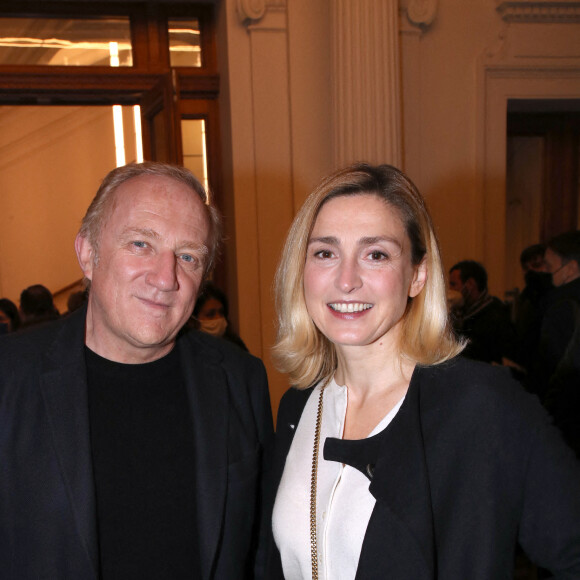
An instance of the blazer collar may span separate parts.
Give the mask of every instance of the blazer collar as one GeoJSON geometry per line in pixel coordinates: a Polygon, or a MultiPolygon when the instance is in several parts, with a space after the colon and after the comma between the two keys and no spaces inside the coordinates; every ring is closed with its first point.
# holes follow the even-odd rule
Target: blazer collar
{"type": "MultiPolygon", "coordinates": [[[[89,429],[88,390],[84,352],[84,337],[86,309],[81,309],[62,322],[53,342],[45,355],[41,372],[41,390],[46,406],[55,448],[81,540],[93,568],[96,580],[98,573],[98,539],[96,519],[96,505],[89,429]]],[[[204,580],[211,577],[218,546],[227,489],[228,390],[226,377],[221,365],[221,353],[193,333],[178,339],[184,377],[193,417],[196,481],[197,512],[202,572],[204,580]]]]}
{"type": "Polygon", "coordinates": [[[199,547],[203,579],[208,579],[213,575],[222,524],[227,491],[228,451],[229,399],[226,374],[221,365],[222,353],[207,344],[197,332],[190,332],[181,337],[178,341],[184,378],[187,387],[193,420],[194,436],[197,512],[199,547]]]}
{"type": "MultiPolygon", "coordinates": [[[[420,400],[421,369],[416,367],[404,402],[396,416],[384,431],[367,439],[352,441],[327,438],[324,448],[325,459],[347,463],[358,469],[371,480],[369,490],[376,500],[386,506],[396,521],[400,522],[410,542],[409,548],[415,551],[424,564],[426,577],[433,577],[436,569],[433,520],[429,480],[422,434],[420,400]]],[[[379,520],[371,517],[366,537],[382,537],[379,520]]]]}
{"type": "Polygon", "coordinates": [[[98,567],[98,546],[96,522],[96,507],[89,430],[88,398],[85,360],[84,355],[84,334],[86,311],[84,307],[63,320],[52,344],[47,350],[43,360],[40,377],[40,385],[46,408],[55,449],[61,469],[64,483],[71,503],[78,532],[96,578],[98,567]]]}

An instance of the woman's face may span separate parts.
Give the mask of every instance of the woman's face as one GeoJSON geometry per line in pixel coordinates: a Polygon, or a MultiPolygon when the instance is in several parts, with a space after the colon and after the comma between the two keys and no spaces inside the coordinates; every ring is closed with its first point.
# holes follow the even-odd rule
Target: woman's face
{"type": "Polygon", "coordinates": [[[387,340],[392,346],[396,345],[408,298],[416,296],[425,284],[426,270],[424,263],[415,268],[411,262],[411,245],[398,212],[372,193],[334,198],[323,205],[316,220],[308,245],[304,274],[304,292],[307,309],[318,329],[337,346],[364,346],[387,340]]]}

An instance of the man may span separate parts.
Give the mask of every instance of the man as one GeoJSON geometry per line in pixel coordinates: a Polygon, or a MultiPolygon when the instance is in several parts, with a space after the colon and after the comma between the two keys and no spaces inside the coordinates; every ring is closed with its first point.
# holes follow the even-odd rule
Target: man
{"type": "Polygon", "coordinates": [[[488,294],[486,269],[479,263],[471,260],[465,260],[454,265],[450,270],[449,283],[450,289],[460,292],[463,298],[463,304],[460,311],[456,317],[456,331],[469,341],[463,353],[466,357],[487,362],[500,364],[513,361],[516,353],[516,345],[517,341],[514,328],[510,320],[507,308],[498,298],[488,294]]]}
{"type": "Polygon", "coordinates": [[[537,342],[539,338],[540,324],[545,298],[552,288],[552,277],[546,270],[546,264],[544,258],[546,248],[545,244],[534,244],[525,248],[520,255],[520,261],[525,281],[525,287],[517,297],[515,311],[515,325],[519,342],[518,356],[517,360],[524,368],[529,369],[533,363],[537,342]]]}
{"type": "Polygon", "coordinates": [[[554,287],[553,291],[547,298],[541,325],[540,339],[529,380],[529,387],[538,394],[563,432],[565,437],[580,457],[580,230],[575,230],[558,235],[548,242],[545,257],[547,271],[551,274],[554,287]]]}
{"type": "Polygon", "coordinates": [[[115,169],[105,178],[82,223],[75,245],[79,262],[90,287],[88,305],[57,322],[16,338],[5,337],[0,347],[0,577],[4,580],[212,579],[250,578],[258,514],[258,495],[262,451],[270,442],[272,424],[265,372],[261,362],[228,343],[195,331],[178,334],[191,314],[202,281],[211,270],[219,240],[219,219],[200,184],[187,169],[149,162],[115,169]]]}

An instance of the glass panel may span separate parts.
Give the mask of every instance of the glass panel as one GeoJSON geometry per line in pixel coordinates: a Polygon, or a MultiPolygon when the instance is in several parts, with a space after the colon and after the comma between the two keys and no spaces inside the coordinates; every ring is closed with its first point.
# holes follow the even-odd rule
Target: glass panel
{"type": "MultiPolygon", "coordinates": [[[[2,207],[0,214],[0,296],[6,296],[17,302],[21,291],[31,284],[43,284],[55,293],[70,286],[82,278],[74,250],[74,239],[82,218],[103,177],[116,166],[113,113],[111,106],[72,107],[68,106],[0,106],[0,190],[2,194],[2,207]]],[[[123,112],[126,163],[136,159],[132,107],[124,107],[123,112]]]]}
{"type": "Polygon", "coordinates": [[[2,17],[0,21],[0,65],[47,65],[70,66],[132,66],[132,55],[130,21],[128,17],[59,19],[55,18],[10,18],[2,17]]]}
{"type": "Polygon", "coordinates": [[[168,21],[168,26],[170,53],[170,63],[172,67],[182,66],[183,67],[202,67],[202,62],[199,19],[177,19],[173,18],[168,21]]]}
{"type": "Polygon", "coordinates": [[[181,126],[182,140],[183,162],[184,167],[190,169],[206,189],[208,189],[207,164],[205,121],[202,119],[194,120],[181,120],[181,126]]]}

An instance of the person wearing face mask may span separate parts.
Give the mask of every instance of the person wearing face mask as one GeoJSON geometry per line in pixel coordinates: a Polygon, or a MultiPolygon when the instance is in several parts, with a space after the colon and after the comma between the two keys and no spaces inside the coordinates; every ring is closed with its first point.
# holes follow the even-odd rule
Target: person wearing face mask
{"type": "Polygon", "coordinates": [[[540,337],[529,382],[529,389],[537,393],[554,418],[567,440],[580,456],[580,230],[575,230],[558,235],[548,242],[545,254],[546,269],[551,275],[554,288],[547,297],[542,320],[540,337]]]}
{"type": "Polygon", "coordinates": [[[228,317],[229,307],[226,294],[209,281],[205,286],[203,291],[197,301],[193,312],[192,319],[193,326],[197,328],[201,331],[214,336],[226,339],[242,348],[243,350],[248,351],[247,347],[242,340],[231,328],[228,317]]]}

